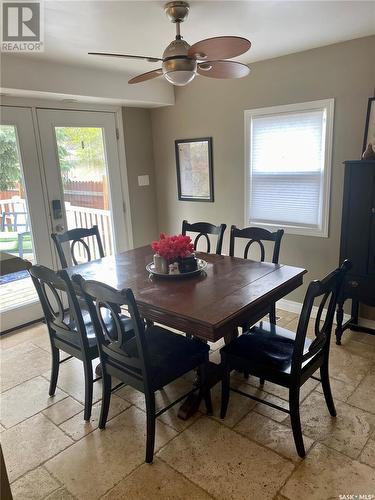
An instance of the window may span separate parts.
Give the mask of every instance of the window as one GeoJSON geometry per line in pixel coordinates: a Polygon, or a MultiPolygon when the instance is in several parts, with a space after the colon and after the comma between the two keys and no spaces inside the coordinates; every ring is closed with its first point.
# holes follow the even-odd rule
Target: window
{"type": "Polygon", "coordinates": [[[283,228],[289,233],[328,237],[329,196],[334,100],[330,99],[290,105],[264,108],[245,111],[246,178],[245,191],[245,225],[252,225],[264,227],[268,229],[283,228]]]}

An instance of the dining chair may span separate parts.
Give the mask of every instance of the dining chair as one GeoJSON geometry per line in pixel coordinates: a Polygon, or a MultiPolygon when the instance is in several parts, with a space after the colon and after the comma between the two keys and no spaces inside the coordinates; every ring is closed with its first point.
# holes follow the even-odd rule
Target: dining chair
{"type": "MultiPolygon", "coordinates": [[[[250,247],[254,244],[258,245],[260,252],[260,261],[264,263],[266,255],[264,241],[273,242],[272,264],[273,263],[278,265],[281,242],[284,232],[285,231],[281,229],[275,232],[271,232],[265,229],[256,227],[248,227],[241,229],[232,224],[230,234],[230,240],[229,255],[234,258],[235,254],[235,243],[237,239],[245,239],[247,242],[243,254],[244,259],[248,258],[250,247]]],[[[270,323],[276,323],[276,306],[274,302],[268,309],[259,314],[257,318],[252,318],[252,325],[269,313],[270,323]]],[[[243,327],[245,330],[250,328],[251,324],[246,323],[243,327]]]]}
{"type": "Polygon", "coordinates": [[[105,284],[95,281],[86,281],[79,275],[75,275],[71,279],[80,286],[87,301],[97,337],[100,358],[102,366],[103,386],[102,403],[99,424],[99,428],[104,429],[106,424],[110,403],[110,389],[112,376],[145,394],[147,428],[146,437],[146,462],[150,463],[153,459],[155,436],[155,419],[187,396],[198,390],[204,399],[208,413],[212,413],[212,407],[210,391],[206,386],[209,351],[208,345],[196,339],[189,339],[159,326],[146,324],[141,318],[134,297],[133,292],[129,289],[117,290],[105,284]],[[186,373],[198,367],[200,374],[200,386],[190,391],[156,412],[155,403],[155,392],[161,389],[186,373]],[[102,308],[107,306],[114,303],[118,307],[126,306],[133,322],[135,336],[129,341],[123,336],[121,323],[117,319],[117,311],[110,308],[117,331],[117,340],[113,340],[106,327],[102,314],[102,308]]]}
{"type": "Polygon", "coordinates": [[[96,242],[100,258],[105,256],[103,247],[98,227],[96,224],[90,228],[77,228],[69,230],[63,233],[52,233],[51,236],[55,244],[62,268],[64,269],[68,267],[68,263],[64,252],[63,243],[67,242],[71,242],[70,247],[70,256],[74,264],[77,265],[78,261],[75,252],[79,243],[82,252],[83,249],[88,263],[92,260],[91,252],[88,243],[83,239],[89,237],[94,237],[96,242]]]}
{"type": "Polygon", "coordinates": [[[210,254],[211,248],[211,243],[209,235],[216,235],[217,237],[216,248],[215,253],[221,256],[223,242],[223,238],[226,227],[226,224],[221,224],[217,226],[210,223],[204,222],[189,223],[187,220],[183,220],[182,227],[182,235],[186,235],[186,232],[198,233],[194,240],[194,249],[196,249],[199,241],[202,236],[206,243],[206,252],[210,254]]]}
{"type": "MultiPolygon", "coordinates": [[[[85,390],[84,419],[89,420],[91,415],[93,388],[93,383],[98,379],[93,379],[92,360],[98,358],[99,354],[93,325],[89,313],[81,308],[76,294],[67,272],[63,270],[56,272],[42,265],[32,265],[28,262],[27,266],[41,304],[48,330],[51,348],[52,360],[51,376],[49,390],[49,395],[53,396],[55,392],[58,378],[60,364],[74,357],[82,361],[84,370],[85,390]],[[66,352],[69,356],[60,360],[60,351],[66,352]]],[[[103,313],[103,320],[110,335],[115,335],[115,326],[108,309],[103,313]]],[[[133,334],[131,320],[121,314],[120,319],[126,335],[131,338],[133,334]]]]}
{"type": "Polygon", "coordinates": [[[303,304],[296,333],[270,323],[262,322],[237,338],[220,350],[223,370],[221,410],[221,418],[225,418],[229,401],[230,390],[245,396],[289,414],[296,448],[299,456],[304,457],[305,451],[301,427],[299,407],[300,389],[308,379],[312,378],[321,382],[326,403],[331,416],[337,416],[329,382],[329,355],[331,334],[336,304],[343,282],[345,274],[351,267],[350,261],[345,260],[341,267],[337,269],[320,281],[316,280],[310,283],[303,304]],[[253,375],[288,389],[289,393],[289,410],[275,404],[230,387],[230,370],[246,371],[253,375]],[[319,304],[314,326],[314,339],[306,338],[311,312],[316,300],[319,304]],[[313,375],[319,368],[320,378],[313,375]]]}

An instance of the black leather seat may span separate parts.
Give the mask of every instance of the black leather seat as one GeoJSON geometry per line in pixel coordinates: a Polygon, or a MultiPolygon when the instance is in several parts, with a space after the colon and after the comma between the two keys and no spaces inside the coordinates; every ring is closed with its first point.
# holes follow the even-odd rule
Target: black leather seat
{"type": "MultiPolygon", "coordinates": [[[[181,335],[177,334],[158,326],[152,326],[147,329],[147,347],[149,359],[150,369],[152,373],[152,380],[153,390],[157,390],[171,382],[182,375],[186,373],[205,361],[205,357],[209,354],[209,345],[195,339],[187,339],[181,335]]],[[[134,337],[124,344],[122,348],[127,355],[137,358],[138,354],[136,340],[134,337]]]]}

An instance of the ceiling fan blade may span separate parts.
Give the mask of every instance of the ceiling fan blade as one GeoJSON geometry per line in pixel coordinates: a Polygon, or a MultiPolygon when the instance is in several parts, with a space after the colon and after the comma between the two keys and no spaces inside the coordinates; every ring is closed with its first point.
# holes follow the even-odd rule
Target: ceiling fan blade
{"type": "Polygon", "coordinates": [[[127,58],[134,59],[139,59],[146,60],[149,62],[158,62],[163,60],[160,58],[144,56],[130,55],[126,54],[112,53],[94,52],[90,52],[87,54],[91,55],[95,55],[111,57],[127,58]]]}
{"type": "Polygon", "coordinates": [[[135,77],[128,81],[129,84],[141,83],[142,82],[161,76],[163,73],[161,68],[159,68],[159,69],[147,72],[139,75],[135,77]]]}
{"type": "Polygon", "coordinates": [[[210,61],[199,63],[197,71],[200,75],[213,78],[241,78],[246,76],[250,73],[250,69],[247,65],[234,61],[217,60],[219,61],[210,61]]]}
{"type": "Polygon", "coordinates": [[[220,36],[218,37],[210,38],[199,41],[190,47],[188,53],[189,57],[195,58],[199,60],[217,60],[233,58],[242,54],[251,48],[251,43],[247,38],[232,36],[220,36]]]}

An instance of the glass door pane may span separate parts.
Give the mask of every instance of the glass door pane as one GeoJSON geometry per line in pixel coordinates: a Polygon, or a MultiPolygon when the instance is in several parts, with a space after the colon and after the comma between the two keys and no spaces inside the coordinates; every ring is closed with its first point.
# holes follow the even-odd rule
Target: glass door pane
{"type": "MultiPolygon", "coordinates": [[[[16,127],[12,125],[0,125],[0,250],[3,254],[2,262],[3,272],[6,272],[7,259],[15,256],[35,262],[35,255],[33,245],[30,219],[21,164],[16,127]]],[[[4,312],[19,306],[28,304],[36,300],[37,296],[30,277],[26,270],[0,276],[0,309],[4,312]]]]}
{"type": "MultiPolygon", "coordinates": [[[[37,114],[41,141],[42,151],[53,232],[61,232],[78,227],[91,228],[94,224],[98,226],[106,256],[128,249],[128,231],[123,200],[123,179],[121,174],[116,133],[116,118],[114,113],[108,112],[68,110],[38,109],[37,114]],[[61,214],[52,207],[61,204],[61,214]]],[[[92,258],[99,258],[98,250],[90,237],[86,242],[91,245],[92,258]]],[[[84,251],[81,257],[85,258],[84,251]]]]}
{"type": "MultiPolygon", "coordinates": [[[[98,226],[105,254],[110,256],[113,252],[113,241],[110,206],[110,199],[107,179],[108,179],[102,128],[98,127],[55,127],[55,131],[59,164],[61,175],[63,194],[63,199],[66,213],[67,229],[72,229],[80,227],[90,228],[94,225],[98,226]]],[[[90,248],[91,255],[95,258],[101,258],[93,238],[88,238],[87,242],[90,248]]],[[[85,261],[86,254],[82,247],[77,247],[78,261],[80,256],[85,261]]]]}
{"type": "Polygon", "coordinates": [[[25,107],[1,106],[0,135],[0,262],[1,269],[0,278],[0,331],[3,332],[42,317],[41,307],[30,277],[24,271],[12,273],[14,260],[20,258],[49,267],[53,266],[50,235],[51,229],[48,223],[47,208],[42,183],[40,165],[37,150],[33,119],[31,109],[25,107]]]}

